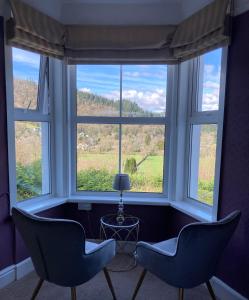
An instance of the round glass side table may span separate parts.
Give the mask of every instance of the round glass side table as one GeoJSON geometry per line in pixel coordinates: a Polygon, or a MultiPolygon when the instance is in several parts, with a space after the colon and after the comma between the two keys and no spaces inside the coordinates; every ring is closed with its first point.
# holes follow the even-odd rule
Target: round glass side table
{"type": "Polygon", "coordinates": [[[117,215],[115,214],[109,214],[104,216],[100,220],[100,239],[102,240],[112,238],[116,240],[117,246],[117,256],[112,265],[108,268],[110,271],[117,272],[128,271],[136,267],[136,260],[134,254],[135,249],[139,234],[139,226],[140,222],[138,217],[133,216],[129,215],[124,215],[124,222],[121,224],[116,221],[117,215]]]}

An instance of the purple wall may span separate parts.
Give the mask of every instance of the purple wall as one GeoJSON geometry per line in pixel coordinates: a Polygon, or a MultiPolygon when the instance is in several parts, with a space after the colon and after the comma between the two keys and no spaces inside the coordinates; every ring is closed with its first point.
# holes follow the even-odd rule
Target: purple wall
{"type": "MultiPolygon", "coordinates": [[[[169,215],[168,207],[159,207],[131,205],[125,205],[125,213],[130,214],[136,216],[140,218],[140,239],[151,241],[159,241],[163,239],[167,238],[167,232],[161,229],[168,227],[168,223],[169,215]]],[[[92,204],[92,210],[88,212],[84,211],[79,211],[77,204],[67,204],[66,217],[71,218],[81,223],[85,229],[86,234],[87,238],[99,238],[100,219],[103,215],[112,213],[116,213],[117,209],[117,205],[103,204],[92,204]]]]}
{"type": "MultiPolygon", "coordinates": [[[[240,209],[242,213],[241,221],[235,234],[224,254],[218,269],[217,276],[222,280],[240,293],[249,298],[249,196],[249,31],[249,12],[234,18],[233,35],[233,43],[229,50],[229,56],[225,116],[224,126],[220,197],[219,217],[223,217],[235,209],[240,209]]],[[[6,118],[4,79],[3,22],[0,17],[0,159],[0,270],[7,266],[26,258],[28,254],[19,236],[15,235],[15,231],[9,216],[7,147],[6,118]]],[[[141,227],[140,238],[149,241],[158,241],[176,235],[183,226],[193,221],[191,218],[169,207],[133,206],[126,206],[126,212],[141,217],[141,227]]],[[[103,215],[115,210],[116,206],[99,204],[94,205],[91,212],[78,211],[76,204],[69,204],[44,212],[43,215],[48,216],[73,218],[84,225],[88,237],[99,237],[99,218],[103,215]]]]}
{"type": "MultiPolygon", "coordinates": [[[[125,213],[136,216],[140,219],[139,239],[144,241],[157,242],[177,236],[182,227],[192,222],[197,222],[194,219],[168,206],[125,205],[125,213]]],[[[92,238],[99,239],[100,223],[100,218],[104,215],[114,213],[117,211],[117,205],[103,204],[93,204],[90,212],[78,210],[78,204],[68,203],[65,209],[65,218],[72,219],[81,223],[85,230],[87,239],[92,238]]]]}
{"type": "Polygon", "coordinates": [[[238,228],[232,240],[224,254],[217,276],[240,293],[249,298],[249,12],[234,18],[233,31],[233,43],[229,50],[226,100],[224,125],[223,146],[221,174],[220,195],[219,217],[223,217],[233,210],[237,209],[241,210],[242,214],[241,220],[238,228]]]}
{"type": "Polygon", "coordinates": [[[6,105],[5,78],[4,53],[4,45],[3,22],[3,18],[0,17],[0,270],[14,263],[14,259],[13,244],[14,243],[13,236],[14,228],[11,222],[9,215],[9,195],[8,172],[8,163],[7,140],[7,124],[6,109],[6,105]]]}

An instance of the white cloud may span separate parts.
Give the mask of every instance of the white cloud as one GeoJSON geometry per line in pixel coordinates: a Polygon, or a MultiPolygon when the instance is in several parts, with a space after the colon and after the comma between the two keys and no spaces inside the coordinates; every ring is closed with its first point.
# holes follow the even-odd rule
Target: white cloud
{"type": "Polygon", "coordinates": [[[221,85],[217,82],[213,81],[208,81],[204,82],[204,88],[209,89],[215,89],[219,90],[220,86],[221,85]]]}
{"type": "Polygon", "coordinates": [[[221,69],[219,66],[217,71],[217,68],[214,66],[216,65],[205,64],[204,69],[204,82],[207,81],[214,81],[218,83],[220,82],[220,75],[221,69]]]}
{"type": "MultiPolygon", "coordinates": [[[[135,89],[129,89],[127,90],[123,90],[122,94],[122,98],[125,99],[135,102],[143,109],[148,111],[155,112],[160,112],[165,111],[165,107],[166,99],[165,91],[162,89],[158,89],[147,91],[139,91],[135,89]]],[[[119,91],[112,91],[112,92],[105,95],[106,97],[110,98],[114,98],[118,99],[119,97],[119,91]]]]}
{"type": "Polygon", "coordinates": [[[215,91],[217,92],[209,93],[204,93],[203,96],[203,100],[202,107],[203,105],[203,110],[207,111],[212,110],[216,110],[218,109],[219,99],[219,91],[215,91]]]}
{"type": "Polygon", "coordinates": [[[203,90],[202,109],[206,111],[211,110],[217,110],[219,105],[219,101],[220,81],[220,72],[221,70],[219,66],[218,69],[215,65],[207,64],[204,66],[203,83],[203,90]]]}
{"type": "Polygon", "coordinates": [[[126,80],[132,81],[136,81],[137,83],[138,79],[140,82],[142,78],[142,80],[147,80],[151,81],[151,79],[156,79],[165,80],[166,78],[166,70],[162,71],[154,72],[136,71],[132,71],[134,72],[128,71],[124,71],[123,74],[123,78],[126,80]]]}
{"type": "Polygon", "coordinates": [[[86,87],[81,88],[79,89],[80,91],[90,93],[91,91],[91,89],[86,87]]]}
{"type": "Polygon", "coordinates": [[[136,78],[141,76],[141,73],[139,72],[135,72],[137,71],[133,72],[127,71],[126,72],[125,71],[123,75],[127,77],[132,77],[136,78]]]}

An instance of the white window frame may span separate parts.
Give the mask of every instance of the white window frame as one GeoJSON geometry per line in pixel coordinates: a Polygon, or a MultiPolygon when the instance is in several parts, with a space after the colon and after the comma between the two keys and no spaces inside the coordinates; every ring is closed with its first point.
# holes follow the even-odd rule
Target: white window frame
{"type": "Polygon", "coordinates": [[[192,60],[192,76],[189,76],[189,98],[187,110],[187,121],[185,135],[186,133],[186,141],[185,162],[186,160],[184,176],[185,177],[184,188],[184,198],[187,203],[198,208],[199,209],[206,212],[210,215],[212,220],[216,220],[217,218],[219,195],[220,171],[222,152],[223,121],[224,117],[225,95],[227,60],[228,47],[222,48],[221,67],[219,102],[219,106],[218,110],[212,111],[198,111],[198,105],[197,101],[201,99],[203,95],[200,95],[199,85],[203,83],[199,76],[200,64],[203,64],[199,57],[192,60]],[[215,168],[214,181],[213,204],[212,206],[204,203],[196,199],[191,198],[189,195],[189,187],[191,179],[190,168],[191,170],[191,155],[192,125],[201,125],[212,124],[217,125],[217,136],[216,153],[215,168]]]}
{"type": "MultiPolygon", "coordinates": [[[[43,201],[50,198],[53,194],[53,170],[52,161],[53,153],[52,140],[53,122],[52,118],[53,110],[53,105],[50,105],[48,114],[43,114],[44,102],[48,99],[40,92],[44,90],[45,80],[41,80],[42,76],[42,72],[45,76],[45,67],[47,67],[47,58],[41,56],[41,65],[40,63],[41,70],[39,70],[39,84],[40,94],[38,90],[37,101],[37,109],[23,109],[14,107],[14,98],[13,75],[13,68],[12,47],[8,46],[5,46],[6,83],[7,110],[8,130],[8,138],[9,176],[10,198],[10,207],[25,205],[25,202],[43,201]],[[43,184],[49,184],[49,193],[35,197],[24,199],[21,201],[17,201],[16,171],[16,160],[15,137],[15,121],[40,122],[46,122],[49,130],[43,130],[42,139],[45,143],[41,142],[44,149],[48,145],[47,163],[42,164],[42,176],[44,179],[44,172],[49,172],[49,176],[43,184]]],[[[50,95],[50,88],[48,85],[48,92],[50,95]]],[[[50,67],[48,71],[50,72],[50,67]]]]}
{"type": "MultiPolygon", "coordinates": [[[[176,78],[175,75],[175,71],[176,67],[171,66],[167,66],[167,86],[166,117],[118,117],[81,116],[77,116],[77,98],[76,75],[77,71],[76,66],[69,66],[69,76],[70,80],[69,85],[70,94],[69,101],[69,118],[71,142],[70,161],[70,193],[71,197],[79,196],[83,196],[87,198],[92,197],[98,198],[99,197],[112,199],[118,199],[118,192],[105,192],[83,191],[77,191],[77,124],[115,124],[122,125],[120,124],[147,125],[162,125],[166,126],[165,135],[165,144],[164,151],[166,159],[164,159],[163,174],[163,192],[161,193],[125,192],[124,198],[131,199],[137,198],[138,199],[152,199],[148,201],[153,203],[153,199],[167,199],[169,194],[169,189],[168,189],[170,177],[170,167],[168,167],[170,163],[169,157],[170,152],[172,152],[171,147],[171,131],[173,119],[171,111],[174,109],[172,103],[174,94],[172,90],[172,87],[176,78]]],[[[120,81],[122,81],[122,70],[123,65],[120,65],[120,81]]],[[[120,94],[122,99],[122,82],[120,84],[120,94]]],[[[119,168],[121,171],[120,158],[119,158],[119,168]]],[[[119,155],[121,155],[121,151],[119,151],[119,155]]],[[[120,104],[120,110],[122,109],[120,104]]],[[[166,79],[165,84],[166,86],[166,79]]]]}

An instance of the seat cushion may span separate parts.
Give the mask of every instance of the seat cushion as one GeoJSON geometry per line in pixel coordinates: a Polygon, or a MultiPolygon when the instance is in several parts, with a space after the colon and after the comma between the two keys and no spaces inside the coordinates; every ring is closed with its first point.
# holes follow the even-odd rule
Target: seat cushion
{"type": "Polygon", "coordinates": [[[159,248],[159,249],[164,251],[169,255],[174,255],[176,253],[177,241],[178,239],[176,238],[178,237],[167,240],[154,244],[153,245],[154,247],[159,248]]]}
{"type": "Polygon", "coordinates": [[[91,251],[95,249],[98,245],[97,243],[96,243],[85,241],[85,253],[87,254],[91,251]]]}

